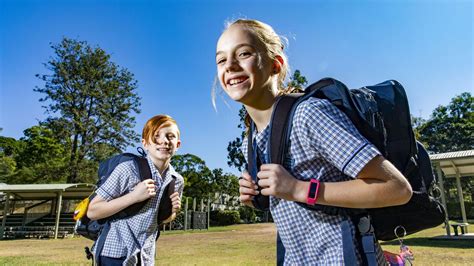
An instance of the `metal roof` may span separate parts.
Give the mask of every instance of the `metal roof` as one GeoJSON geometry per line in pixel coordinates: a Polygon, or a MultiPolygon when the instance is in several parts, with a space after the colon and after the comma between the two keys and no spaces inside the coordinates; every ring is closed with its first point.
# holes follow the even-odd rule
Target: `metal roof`
{"type": "Polygon", "coordinates": [[[15,199],[34,200],[51,199],[56,198],[59,192],[62,192],[62,199],[83,199],[91,194],[95,187],[93,184],[81,183],[77,184],[11,184],[13,185],[5,184],[0,184],[0,192],[9,193],[15,196],[15,199]]]}
{"type": "Polygon", "coordinates": [[[431,153],[430,158],[432,161],[436,161],[444,159],[450,159],[468,157],[473,157],[474,155],[474,150],[466,150],[464,151],[460,151],[444,153],[436,154],[432,154],[431,153]]]}
{"type": "Polygon", "coordinates": [[[465,150],[467,151],[447,152],[449,153],[434,154],[430,155],[430,158],[433,163],[438,164],[446,177],[455,177],[458,172],[460,176],[474,176],[474,150],[465,150]]]}

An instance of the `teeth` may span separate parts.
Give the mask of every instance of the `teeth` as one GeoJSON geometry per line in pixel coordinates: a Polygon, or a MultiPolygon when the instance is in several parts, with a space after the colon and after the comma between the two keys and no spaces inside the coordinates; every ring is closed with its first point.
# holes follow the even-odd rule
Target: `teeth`
{"type": "Polygon", "coordinates": [[[230,85],[234,85],[238,83],[240,83],[246,79],[242,78],[239,78],[237,79],[231,79],[229,82],[230,85]]]}

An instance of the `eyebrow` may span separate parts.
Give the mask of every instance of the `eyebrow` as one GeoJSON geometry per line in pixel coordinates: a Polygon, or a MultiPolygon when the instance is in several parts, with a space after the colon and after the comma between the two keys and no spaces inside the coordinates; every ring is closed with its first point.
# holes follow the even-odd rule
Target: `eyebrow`
{"type": "MultiPolygon", "coordinates": [[[[239,44],[232,50],[236,50],[242,47],[247,46],[252,47],[250,48],[254,49],[256,48],[252,45],[247,43],[241,43],[243,44],[239,44]]],[[[217,51],[216,53],[216,57],[220,54],[224,53],[224,51],[217,51]]]]}

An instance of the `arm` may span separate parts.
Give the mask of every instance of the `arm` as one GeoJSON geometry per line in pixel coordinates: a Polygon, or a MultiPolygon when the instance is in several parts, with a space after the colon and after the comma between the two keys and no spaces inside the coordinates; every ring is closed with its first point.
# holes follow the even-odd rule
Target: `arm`
{"type": "Polygon", "coordinates": [[[122,196],[108,201],[98,195],[92,200],[88,207],[87,216],[92,220],[96,220],[108,217],[117,213],[129,206],[135,203],[143,201],[151,197],[156,195],[154,183],[153,179],[147,179],[137,184],[133,190],[133,191],[122,196]]]}
{"type": "MultiPolygon", "coordinates": [[[[352,208],[375,208],[405,204],[411,197],[412,193],[411,186],[402,174],[387,160],[381,156],[376,156],[365,165],[354,180],[338,182],[329,182],[321,183],[318,197],[317,204],[352,208]]],[[[307,192],[309,187],[309,182],[299,180],[290,175],[282,166],[275,164],[266,164],[261,167],[258,177],[260,178],[259,185],[263,187],[262,192],[263,195],[271,195],[288,200],[306,203],[307,192]]]]}

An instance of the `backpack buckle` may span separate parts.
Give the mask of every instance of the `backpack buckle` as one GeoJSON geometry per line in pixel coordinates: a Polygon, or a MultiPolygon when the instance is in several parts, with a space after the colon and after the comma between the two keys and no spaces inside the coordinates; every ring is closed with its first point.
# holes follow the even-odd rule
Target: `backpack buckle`
{"type": "Polygon", "coordinates": [[[372,234],[374,233],[374,229],[371,223],[370,216],[363,216],[359,218],[359,221],[357,226],[360,234],[363,235],[368,234],[372,234]]]}

